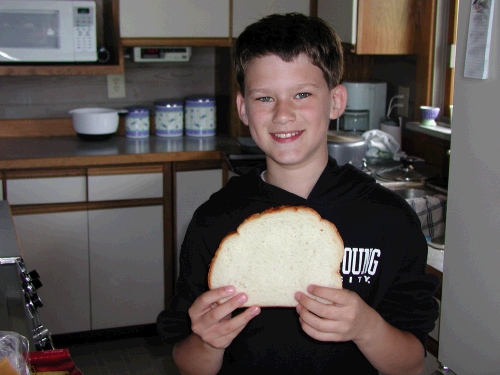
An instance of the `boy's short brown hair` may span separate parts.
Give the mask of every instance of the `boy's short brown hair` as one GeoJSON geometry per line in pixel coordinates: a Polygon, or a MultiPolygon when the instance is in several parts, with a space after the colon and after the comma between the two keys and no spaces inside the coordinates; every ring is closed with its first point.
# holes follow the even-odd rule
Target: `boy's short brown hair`
{"type": "Polygon", "coordinates": [[[236,77],[242,94],[244,95],[245,85],[245,67],[254,58],[273,54],[278,56],[284,61],[289,62],[303,53],[310,58],[311,63],[320,68],[330,89],[340,84],[343,73],[344,63],[341,42],[335,31],[320,18],[307,16],[299,13],[290,13],[286,14],[276,14],[270,15],[248,26],[238,37],[232,50],[232,54],[236,77]]]}

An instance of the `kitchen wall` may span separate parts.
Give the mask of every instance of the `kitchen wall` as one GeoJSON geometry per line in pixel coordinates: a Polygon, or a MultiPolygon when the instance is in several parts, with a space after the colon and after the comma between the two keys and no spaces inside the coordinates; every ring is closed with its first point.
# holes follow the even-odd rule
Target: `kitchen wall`
{"type": "Polygon", "coordinates": [[[125,63],[126,98],[118,99],[108,99],[107,82],[107,75],[91,76],[0,76],[0,119],[45,118],[69,117],[68,112],[72,108],[97,106],[102,107],[121,108],[133,105],[144,105],[153,108],[155,100],[166,99],[180,99],[192,95],[215,95],[214,69],[215,65],[215,49],[211,47],[198,47],[192,49],[192,55],[190,61],[185,63],[135,63],[127,59],[125,63]]]}
{"type": "MultiPolygon", "coordinates": [[[[134,63],[129,58],[125,61],[126,99],[108,99],[107,76],[103,75],[75,76],[0,76],[0,119],[69,118],[68,111],[73,108],[93,106],[119,108],[134,105],[144,105],[153,108],[156,100],[162,99],[183,98],[190,95],[217,95],[217,134],[230,134],[230,111],[230,65],[229,48],[193,47],[191,61],[184,63],[134,63]]],[[[415,88],[416,62],[414,56],[380,56],[368,55],[362,56],[346,53],[344,80],[380,80],[388,82],[387,103],[395,92],[398,85],[410,86],[410,108],[412,107],[415,88]]]]}

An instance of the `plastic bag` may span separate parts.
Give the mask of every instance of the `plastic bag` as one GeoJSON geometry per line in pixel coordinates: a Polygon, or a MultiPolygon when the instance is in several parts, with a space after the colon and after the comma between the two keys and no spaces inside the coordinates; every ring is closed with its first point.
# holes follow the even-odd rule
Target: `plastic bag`
{"type": "Polygon", "coordinates": [[[9,372],[15,374],[14,370],[16,370],[19,375],[30,375],[29,364],[29,359],[28,355],[29,349],[29,343],[27,338],[15,332],[10,332],[0,331],[0,362],[1,370],[7,374],[9,374],[9,372]]]}
{"type": "Polygon", "coordinates": [[[366,156],[372,158],[387,158],[391,159],[400,149],[400,145],[393,136],[380,130],[375,129],[366,132],[362,134],[363,138],[367,141],[368,145],[366,156]]]}

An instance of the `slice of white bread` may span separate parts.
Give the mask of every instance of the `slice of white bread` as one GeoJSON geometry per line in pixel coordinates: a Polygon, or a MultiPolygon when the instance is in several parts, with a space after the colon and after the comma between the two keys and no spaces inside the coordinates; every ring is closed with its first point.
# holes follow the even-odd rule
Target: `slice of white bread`
{"type": "Polygon", "coordinates": [[[324,219],[313,209],[302,206],[281,206],[250,216],[241,223],[236,232],[228,234],[221,242],[211,262],[208,277],[208,282],[210,289],[233,284],[237,292],[245,292],[249,297],[244,306],[260,305],[258,306],[292,307],[297,305],[294,295],[298,290],[307,294],[307,287],[311,284],[335,288],[342,288],[340,265],[344,255],[344,244],[334,224],[324,219]]]}

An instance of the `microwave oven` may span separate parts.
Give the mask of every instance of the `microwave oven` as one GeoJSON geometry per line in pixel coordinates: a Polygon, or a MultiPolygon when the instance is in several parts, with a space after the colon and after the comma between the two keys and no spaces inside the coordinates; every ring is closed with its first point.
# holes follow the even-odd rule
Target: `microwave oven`
{"type": "Polygon", "coordinates": [[[0,0],[0,62],[16,63],[79,62],[95,62],[98,58],[97,46],[96,7],[95,1],[83,0],[0,0]]]}

